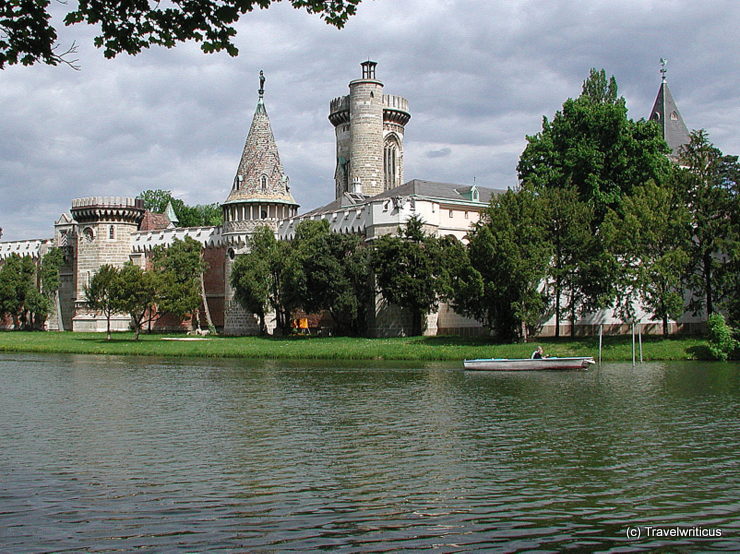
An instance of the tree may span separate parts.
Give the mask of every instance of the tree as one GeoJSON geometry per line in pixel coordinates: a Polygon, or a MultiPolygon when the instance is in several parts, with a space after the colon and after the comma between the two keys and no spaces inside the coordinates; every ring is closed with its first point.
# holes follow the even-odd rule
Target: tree
{"type": "Polygon", "coordinates": [[[581,199],[592,204],[595,214],[595,227],[599,224],[608,208],[618,209],[622,196],[631,192],[633,188],[650,180],[662,183],[671,165],[665,155],[669,150],[656,124],[642,120],[636,122],[627,118],[627,108],[624,98],[617,96],[617,84],[614,77],[607,81],[605,71],[592,69],[588,78],[583,84],[581,95],[575,99],[568,99],[552,121],[543,117],[542,130],[534,136],[527,136],[527,145],[520,158],[517,168],[519,177],[524,184],[538,188],[573,186],[578,190],[581,199]]]}
{"type": "Polygon", "coordinates": [[[202,259],[202,245],[190,237],[185,237],[184,241],[176,238],[169,247],[158,246],[153,249],[152,260],[154,269],[160,273],[160,290],[158,306],[159,311],[170,313],[182,320],[188,314],[191,318],[191,325],[201,328],[198,313],[201,302],[206,303],[201,286],[205,265],[202,259]]]}
{"type": "Polygon", "coordinates": [[[304,311],[313,313],[325,310],[329,312],[334,322],[334,329],[337,334],[361,334],[366,320],[366,310],[373,298],[373,293],[370,283],[369,249],[365,247],[362,238],[358,235],[348,235],[331,232],[328,221],[309,221],[298,223],[293,246],[302,269],[302,277],[300,295],[304,311]]]}
{"type": "Polygon", "coordinates": [[[36,297],[36,270],[34,260],[29,257],[23,257],[13,254],[5,259],[0,271],[0,315],[7,315],[11,317],[15,329],[31,326],[32,322],[28,321],[29,308],[38,310],[40,299],[36,297]],[[30,296],[31,302],[28,302],[30,296]]]}
{"type": "Polygon", "coordinates": [[[543,220],[546,234],[552,248],[552,258],[548,272],[548,284],[551,288],[554,299],[555,337],[560,337],[560,322],[564,311],[569,314],[571,336],[574,335],[576,318],[582,308],[591,304],[588,300],[587,283],[591,282],[594,274],[588,271],[590,257],[594,250],[595,237],[591,231],[593,212],[589,204],[580,200],[575,188],[568,186],[541,189],[546,216],[543,220]]]}
{"type": "Polygon", "coordinates": [[[683,147],[679,154],[679,162],[683,168],[679,177],[683,184],[686,204],[690,211],[692,241],[690,251],[690,270],[688,284],[694,295],[690,307],[694,313],[699,313],[703,308],[708,316],[724,307],[730,311],[731,318],[736,322],[738,318],[737,312],[740,266],[740,199],[738,188],[740,169],[737,156],[726,156],[710,142],[707,133],[703,130],[691,132],[689,144],[683,147]]]}
{"type": "Polygon", "coordinates": [[[657,319],[662,321],[663,335],[668,336],[668,318],[677,319],[684,311],[682,278],[688,262],[687,251],[690,237],[689,214],[682,197],[674,183],[670,181],[661,187],[652,181],[635,189],[633,194],[624,198],[621,213],[610,211],[606,216],[601,229],[607,249],[621,268],[617,289],[617,311],[624,321],[635,321],[634,307],[637,301],[657,319]]]}
{"type": "Polygon", "coordinates": [[[435,243],[435,238],[423,232],[423,221],[418,217],[413,217],[408,220],[404,229],[399,229],[399,236],[384,235],[375,241],[371,261],[371,266],[374,272],[378,288],[386,300],[410,311],[412,320],[411,336],[422,334],[424,316],[437,307],[442,286],[440,279],[441,264],[437,255],[439,251],[435,243]]]}
{"type": "Polygon", "coordinates": [[[285,336],[290,333],[292,312],[301,305],[300,293],[302,280],[300,264],[290,243],[275,240],[274,232],[268,227],[259,227],[249,241],[249,252],[238,256],[234,262],[230,279],[237,301],[248,311],[258,316],[262,334],[266,333],[265,318],[267,311],[271,309],[275,311],[278,327],[285,336]]]}
{"type": "Polygon", "coordinates": [[[546,311],[546,302],[540,286],[547,274],[552,252],[552,247],[546,236],[544,223],[546,215],[542,198],[527,189],[516,192],[510,191],[493,197],[489,206],[469,234],[469,256],[472,267],[480,276],[483,286],[482,295],[470,298],[461,304],[465,314],[481,321],[501,339],[509,340],[520,337],[527,341],[529,329],[536,327],[541,322],[546,311]]]}
{"type": "Polygon", "coordinates": [[[144,207],[148,210],[157,213],[163,213],[170,202],[178,220],[178,227],[184,227],[214,226],[222,224],[223,221],[222,210],[218,203],[202,205],[188,206],[180,199],[173,197],[170,191],[159,189],[148,189],[139,194],[138,198],[144,200],[144,207]]]}
{"type": "Polygon", "coordinates": [[[44,312],[37,312],[40,321],[37,324],[43,323],[51,310],[52,305],[56,305],[57,316],[61,322],[61,310],[59,301],[60,273],[60,269],[64,262],[64,255],[62,249],[58,248],[52,248],[42,257],[39,272],[40,293],[47,300],[42,300],[42,310],[44,305],[48,306],[44,312]]]}
{"type": "Polygon", "coordinates": [[[117,285],[115,295],[117,304],[122,312],[129,314],[135,333],[135,340],[139,341],[139,336],[143,325],[154,311],[154,307],[158,301],[159,284],[157,273],[150,271],[146,271],[128,261],[120,270],[119,278],[115,281],[117,285]]]}
{"type": "MultiPolygon", "coordinates": [[[[239,53],[233,42],[236,33],[235,24],[241,16],[257,8],[266,9],[274,0],[225,0],[217,2],[209,0],[174,0],[163,4],[147,2],[132,2],[125,0],[79,0],[64,18],[65,25],[84,23],[97,26],[101,32],[94,38],[94,45],[103,49],[106,58],[112,58],[121,53],[136,54],[153,45],[172,47],[181,42],[192,40],[201,43],[201,48],[206,54],[224,50],[233,57],[239,53]]],[[[74,62],[65,59],[65,55],[74,52],[74,46],[67,53],[58,53],[57,32],[52,23],[48,0],[9,0],[0,6],[0,68],[19,63],[26,65],[42,62],[51,65],[74,62]]],[[[289,0],[294,8],[306,9],[308,13],[317,14],[329,24],[341,28],[354,13],[360,0],[289,0]]]]}
{"type": "Polygon", "coordinates": [[[110,321],[113,314],[123,309],[122,302],[120,295],[120,271],[118,268],[105,264],[92,276],[88,285],[84,286],[83,290],[89,307],[96,312],[101,313],[106,317],[106,332],[107,340],[111,340],[111,330],[110,321]]]}

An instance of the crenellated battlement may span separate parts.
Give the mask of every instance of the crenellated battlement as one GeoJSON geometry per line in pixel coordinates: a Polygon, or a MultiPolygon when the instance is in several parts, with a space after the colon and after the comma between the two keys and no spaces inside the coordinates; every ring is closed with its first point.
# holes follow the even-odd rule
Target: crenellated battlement
{"type": "Polygon", "coordinates": [[[72,200],[72,208],[93,207],[132,207],[144,209],[144,203],[143,199],[127,197],[113,196],[93,196],[91,197],[77,198],[72,200]]]}
{"type": "Polygon", "coordinates": [[[383,94],[382,100],[384,108],[389,108],[408,112],[408,100],[402,96],[394,95],[383,94]]]}
{"type": "Polygon", "coordinates": [[[329,120],[335,127],[344,124],[349,123],[350,119],[350,98],[347,94],[346,96],[337,97],[330,102],[330,109],[329,120]]]}
{"type": "Polygon", "coordinates": [[[30,257],[36,259],[40,258],[48,249],[53,246],[53,239],[32,239],[26,240],[4,242],[0,242],[0,260],[5,259],[15,254],[22,257],[30,257]]]}
{"type": "Polygon", "coordinates": [[[138,224],[143,217],[145,210],[143,200],[138,198],[111,196],[95,196],[91,197],[72,199],[71,214],[76,221],[82,223],[94,221],[111,221],[133,223],[138,224]]]}

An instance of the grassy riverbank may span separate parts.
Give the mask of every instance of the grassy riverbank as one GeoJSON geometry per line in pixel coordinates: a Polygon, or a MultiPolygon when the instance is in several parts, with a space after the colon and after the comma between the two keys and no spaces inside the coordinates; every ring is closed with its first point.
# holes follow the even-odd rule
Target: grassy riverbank
{"type": "MultiPolygon", "coordinates": [[[[0,351],[9,352],[66,353],[120,355],[142,355],[168,357],[221,357],[267,359],[311,359],[455,361],[473,358],[504,357],[509,358],[528,357],[536,344],[541,344],[549,356],[598,356],[598,337],[590,337],[571,339],[543,339],[527,344],[496,344],[483,337],[411,337],[376,339],[336,337],[332,338],[301,337],[281,338],[251,337],[212,337],[197,341],[165,340],[169,338],[184,338],[184,335],[142,335],[140,341],[134,341],[132,333],[115,333],[111,341],[107,341],[104,334],[91,333],[15,332],[0,332],[0,351]]],[[[685,337],[665,339],[658,337],[643,337],[643,360],[685,360],[706,358],[706,341],[699,337],[685,337]]],[[[632,357],[630,336],[604,337],[603,361],[630,361],[632,357]]]]}

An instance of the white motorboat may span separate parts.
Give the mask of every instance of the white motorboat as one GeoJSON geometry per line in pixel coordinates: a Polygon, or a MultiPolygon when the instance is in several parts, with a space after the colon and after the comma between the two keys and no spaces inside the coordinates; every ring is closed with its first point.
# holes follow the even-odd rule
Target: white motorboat
{"type": "Polygon", "coordinates": [[[593,357],[546,357],[548,358],[526,359],[507,359],[501,358],[464,360],[464,366],[466,370],[500,371],[541,370],[553,370],[586,369],[590,365],[595,363],[593,357]]]}

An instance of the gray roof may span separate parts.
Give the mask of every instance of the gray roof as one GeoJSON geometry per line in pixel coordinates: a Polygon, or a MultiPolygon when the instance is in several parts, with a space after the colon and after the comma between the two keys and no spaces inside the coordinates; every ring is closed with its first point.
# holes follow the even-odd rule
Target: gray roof
{"type": "Polygon", "coordinates": [[[681,147],[689,143],[689,133],[675,102],[668,87],[667,82],[663,81],[661,85],[650,115],[649,119],[653,121],[657,121],[660,125],[664,140],[666,141],[670,148],[674,157],[679,155],[681,147]]]}
{"type": "Polygon", "coordinates": [[[443,202],[451,202],[488,205],[492,196],[506,192],[505,190],[482,187],[475,185],[465,185],[430,181],[415,179],[372,197],[348,193],[326,205],[300,215],[307,216],[336,211],[344,207],[359,205],[372,200],[402,196],[411,196],[443,202]],[[478,201],[472,200],[472,192],[474,186],[478,192],[478,201]]]}
{"type": "Polygon", "coordinates": [[[479,196],[478,203],[488,204],[493,195],[505,192],[506,190],[492,189],[475,185],[465,185],[430,181],[414,179],[398,187],[386,191],[373,198],[382,198],[400,196],[414,196],[428,198],[442,201],[471,202],[471,191],[474,187],[478,190],[479,196]]]}

